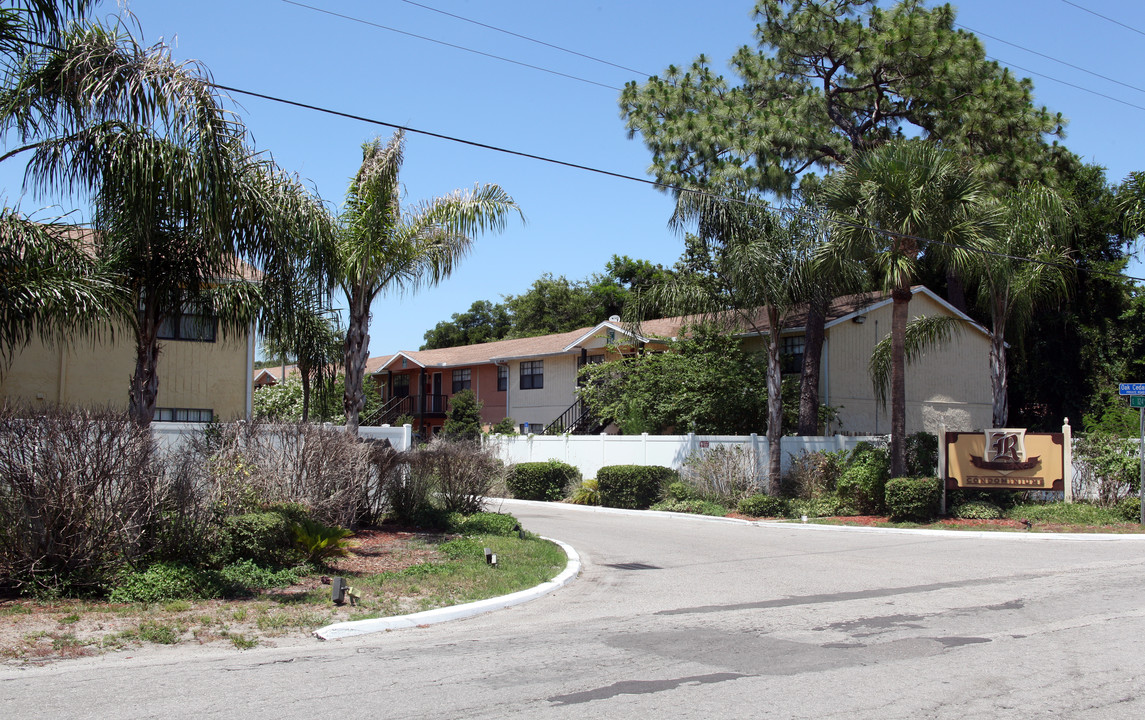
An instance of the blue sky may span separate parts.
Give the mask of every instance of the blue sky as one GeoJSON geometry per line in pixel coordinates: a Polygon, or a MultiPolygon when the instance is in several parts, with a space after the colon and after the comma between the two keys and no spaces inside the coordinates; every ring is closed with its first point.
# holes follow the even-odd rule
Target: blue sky
{"type": "MultiPolygon", "coordinates": [[[[397,0],[305,0],[306,4],[599,83],[570,79],[325,14],[280,0],[129,0],[148,44],[162,39],[173,45],[176,58],[201,60],[219,83],[379,120],[644,178],[650,158],[639,139],[628,140],[617,107],[617,88],[705,53],[720,70],[737,47],[752,42],[751,0],[621,0],[561,3],[532,0],[417,0],[422,4],[622,65],[640,74],[547,48],[397,0]]],[[[370,347],[372,356],[420,346],[424,331],[478,300],[523,292],[543,272],[578,279],[600,270],[617,253],[671,265],[682,250],[682,240],[666,228],[671,199],[649,186],[412,134],[408,138],[402,180],[410,203],[482,182],[498,182],[518,201],[526,217],[502,234],[479,236],[472,252],[448,281],[409,297],[383,296],[374,305],[370,347]]],[[[967,0],[957,3],[959,23],[981,34],[988,54],[1034,80],[1037,102],[1070,118],[1065,144],[1088,161],[1105,166],[1112,181],[1145,167],[1145,149],[1139,134],[1145,123],[1145,92],[1094,76],[1011,46],[1006,41],[1144,89],[1138,70],[1145,59],[1145,35],[1103,20],[1061,0],[967,0]],[[1033,74],[1037,73],[1116,98],[1118,102],[1033,74]]],[[[376,135],[390,136],[391,129],[234,94],[239,112],[260,149],[270,151],[281,166],[306,178],[324,199],[337,206],[361,160],[360,145],[376,135]]],[[[31,211],[55,204],[69,210],[76,202],[58,198],[20,197],[20,169],[8,162],[0,170],[5,201],[31,211]]],[[[1135,0],[1079,0],[1078,4],[1145,32],[1145,4],[1135,0]]],[[[97,12],[112,15],[118,6],[107,0],[97,12]]],[[[1141,277],[1145,268],[1135,263],[1131,272],[1141,277]]]]}

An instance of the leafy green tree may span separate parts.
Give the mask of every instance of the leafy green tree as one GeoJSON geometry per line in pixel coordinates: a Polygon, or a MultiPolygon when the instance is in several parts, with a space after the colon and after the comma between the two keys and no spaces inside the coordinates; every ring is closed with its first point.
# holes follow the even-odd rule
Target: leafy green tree
{"type": "Polygon", "coordinates": [[[450,405],[442,431],[446,437],[458,439],[474,440],[480,437],[482,430],[480,413],[484,402],[478,401],[476,395],[472,390],[464,389],[450,397],[450,405]]]}
{"type": "Polygon", "coordinates": [[[748,434],[765,429],[767,422],[767,365],[757,354],[744,351],[739,341],[719,334],[712,329],[699,328],[693,336],[673,343],[669,352],[656,353],[646,352],[635,356],[587,366],[582,369],[583,383],[579,391],[582,400],[595,416],[612,420],[627,434],[677,432],[693,432],[709,434],[748,434]]]}
{"type": "Polygon", "coordinates": [[[829,180],[823,190],[823,202],[847,222],[838,227],[828,256],[864,259],[875,282],[892,296],[891,359],[891,474],[896,477],[905,474],[906,401],[905,392],[905,338],[913,283],[919,274],[919,260],[924,253],[950,267],[963,268],[971,262],[966,246],[991,232],[995,219],[987,207],[984,185],[961,159],[929,142],[918,140],[897,140],[854,158],[844,171],[829,180]]]}
{"type": "Polygon", "coordinates": [[[566,332],[593,325],[608,317],[599,306],[594,304],[594,299],[587,283],[570,281],[564,276],[555,277],[550,273],[546,273],[531,285],[527,291],[519,295],[505,297],[505,303],[513,319],[513,337],[528,337],[566,332]]]}
{"type": "Polygon", "coordinates": [[[982,46],[974,35],[954,28],[955,12],[949,4],[927,9],[921,0],[902,0],[885,9],[874,0],[762,0],[755,5],[757,48],[742,47],[731,60],[734,83],[715,73],[703,55],[685,70],[671,65],[664,76],[626,85],[619,102],[631,137],[640,134],[653,156],[653,173],[658,181],[671,185],[720,187],[732,181],[758,190],[788,191],[803,172],[816,167],[829,171],[847,163],[856,154],[906,133],[942,141],[945,148],[976,157],[988,179],[1035,180],[1051,174],[1054,164],[1070,159],[1057,145],[1046,144],[1046,136],[1061,135],[1064,119],[1032,104],[1032,83],[987,60],[982,46]]]}
{"type": "Polygon", "coordinates": [[[424,334],[425,343],[421,346],[421,350],[463,346],[496,341],[503,339],[509,334],[511,327],[511,320],[507,307],[503,304],[494,304],[486,300],[479,300],[474,302],[466,312],[453,314],[450,320],[440,322],[424,334]]]}
{"type": "Polygon", "coordinates": [[[369,350],[368,324],[374,300],[385,291],[412,291],[423,286],[432,286],[450,275],[454,266],[470,248],[472,234],[488,230],[502,230],[510,213],[520,211],[513,199],[498,186],[491,184],[437,198],[403,211],[400,205],[399,173],[404,157],[404,132],[398,131],[387,144],[379,138],[363,145],[363,163],[352,180],[338,224],[336,279],[348,297],[349,315],[345,347],[345,386],[344,407],[348,433],[356,434],[363,403],[363,378],[369,350]]]}
{"type": "Polygon", "coordinates": [[[1008,392],[1007,332],[1020,332],[1026,328],[1035,309],[1041,303],[1060,300],[1068,293],[1071,262],[1063,240],[1069,221],[1067,210],[1058,194],[1051,189],[1035,186],[1024,186],[1012,190],[1002,199],[1000,220],[994,232],[976,241],[977,248],[988,252],[974,256],[970,271],[977,283],[978,303],[990,316],[991,340],[990,365],[993,402],[992,419],[994,427],[1006,427],[1009,415],[1008,392]]]}

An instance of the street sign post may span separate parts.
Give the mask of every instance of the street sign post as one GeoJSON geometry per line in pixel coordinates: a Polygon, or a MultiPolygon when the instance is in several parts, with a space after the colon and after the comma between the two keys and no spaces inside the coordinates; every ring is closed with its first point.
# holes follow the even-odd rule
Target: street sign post
{"type": "Polygon", "coordinates": [[[1140,524],[1145,525],[1145,383],[1119,383],[1119,396],[1130,396],[1130,408],[1139,408],[1140,434],[1140,478],[1139,482],[1140,514],[1140,524]]]}

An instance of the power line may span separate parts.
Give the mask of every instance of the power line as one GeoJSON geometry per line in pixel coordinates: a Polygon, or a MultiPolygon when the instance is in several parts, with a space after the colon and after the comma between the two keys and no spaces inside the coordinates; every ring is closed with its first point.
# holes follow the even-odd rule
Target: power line
{"type": "Polygon", "coordinates": [[[1145,36],[1145,32],[1137,28],[1104,15],[1069,0],[1061,0],[1066,4],[1088,13],[1112,23],[1118,25],[1131,31],[1145,36]]]}
{"type": "Polygon", "coordinates": [[[577,81],[620,92],[623,88],[606,84],[580,77],[481,51],[402,30],[356,17],[317,7],[293,0],[282,0],[282,2],[343,19],[400,34],[451,48],[520,66],[577,81]]]}
{"type": "Polygon", "coordinates": [[[402,2],[482,27],[502,33],[537,44],[619,69],[649,77],[653,73],[648,73],[621,65],[587,54],[550,43],[531,37],[435,8],[410,0],[399,0],[402,2]]]}
{"type": "Polygon", "coordinates": [[[997,37],[988,34],[981,31],[975,30],[959,23],[955,23],[955,25],[975,34],[1003,43],[1024,51],[1091,75],[1095,77],[1109,81],[1136,91],[1145,93],[1145,89],[1087,69],[1067,62],[1060,59],[997,37]]]}
{"type": "Polygon", "coordinates": [[[1051,81],[1107,99],[1140,110],[1145,110],[1145,106],[1135,104],[1110,95],[1105,94],[1094,90],[1047,75],[1029,69],[1007,61],[991,56],[986,56],[988,59],[1051,81]]]}
{"type": "MultiPolygon", "coordinates": [[[[714,193],[656,181],[584,165],[464,139],[327,108],[215,83],[209,83],[214,87],[227,92],[237,93],[326,114],[413,133],[501,153],[638,183],[681,193],[692,193],[716,199],[727,199],[714,193]]],[[[1075,265],[1063,265],[1026,257],[1010,255],[981,248],[959,246],[953,243],[900,233],[895,233],[839,218],[826,216],[828,221],[834,224],[916,241],[950,247],[959,247],[965,250],[988,256],[1040,264],[1061,269],[1080,270],[1090,274],[1145,283],[1145,278],[1141,278],[1089,268],[1079,268],[1075,265]]],[[[769,205],[733,198],[734,202],[771,209],[784,213],[800,214],[810,218],[812,213],[789,207],[774,208],[769,205]]]]}

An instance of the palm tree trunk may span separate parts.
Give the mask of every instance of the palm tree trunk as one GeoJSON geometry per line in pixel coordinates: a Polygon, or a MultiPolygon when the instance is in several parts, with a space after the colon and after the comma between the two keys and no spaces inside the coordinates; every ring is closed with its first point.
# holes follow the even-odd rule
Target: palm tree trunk
{"type": "Polygon", "coordinates": [[[806,322],[801,376],[798,433],[802,436],[819,435],[819,422],[818,413],[821,357],[825,334],[826,310],[829,299],[814,299],[809,302],[806,322]]]}
{"type": "Polygon", "coordinates": [[[768,361],[767,369],[768,421],[766,434],[768,442],[768,467],[769,493],[777,497],[781,491],[781,477],[782,403],[780,349],[780,332],[781,328],[779,314],[768,307],[769,323],[769,341],[767,349],[768,361]]]}
{"type": "Polygon", "coordinates": [[[905,359],[905,337],[910,301],[912,295],[909,285],[897,287],[892,293],[891,366],[891,438],[890,443],[891,477],[902,477],[906,472],[905,451],[906,419],[905,359]]]}
{"type": "Polygon", "coordinates": [[[993,427],[998,428],[1006,427],[1008,420],[1008,378],[1005,339],[1005,319],[999,319],[996,314],[992,324],[990,359],[990,366],[993,404],[992,413],[993,427]]]}
{"type": "Polygon", "coordinates": [[[136,335],[136,367],[130,382],[129,397],[129,415],[135,423],[141,427],[149,427],[155,415],[159,383],[158,372],[159,347],[158,338],[159,321],[156,313],[147,308],[140,313],[139,325],[136,335]]]}
{"type": "Polygon", "coordinates": [[[299,362],[297,367],[301,377],[303,396],[301,423],[308,423],[310,394],[310,368],[299,362]]]}
{"type": "Polygon", "coordinates": [[[369,312],[366,306],[354,298],[350,298],[350,314],[345,343],[345,388],[343,404],[346,417],[346,432],[353,436],[357,435],[359,423],[359,415],[364,406],[364,393],[363,386],[365,366],[368,355],[369,336],[368,332],[369,312]]]}

